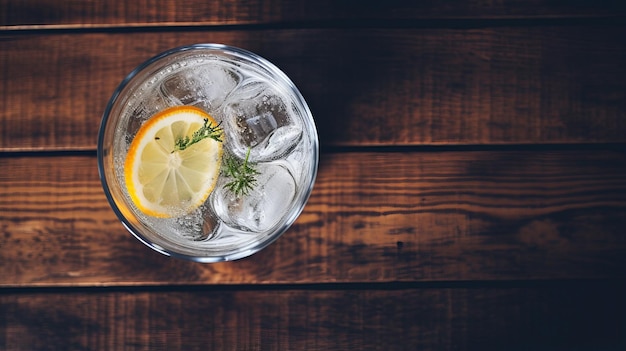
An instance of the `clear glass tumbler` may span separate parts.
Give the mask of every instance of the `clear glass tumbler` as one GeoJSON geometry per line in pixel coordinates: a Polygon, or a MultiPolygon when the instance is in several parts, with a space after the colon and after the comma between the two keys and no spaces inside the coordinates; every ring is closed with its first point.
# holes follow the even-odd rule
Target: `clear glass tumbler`
{"type": "Polygon", "coordinates": [[[199,44],[172,49],[147,60],[128,75],[114,92],[104,111],[98,138],[98,165],[103,188],[113,210],[130,233],[149,247],[166,255],[202,262],[214,262],[238,259],[251,255],[273,242],[291,226],[303,209],[309,197],[317,174],[319,149],[317,132],[312,115],[304,99],[292,81],[272,63],[251,52],[238,48],[217,44],[199,44]],[[125,178],[125,161],[129,148],[139,129],[156,114],[173,106],[193,106],[209,114],[221,128],[222,158],[228,157],[253,166],[255,172],[254,185],[245,195],[233,193],[227,185],[229,181],[227,167],[222,160],[219,176],[211,193],[201,205],[188,212],[165,218],[155,217],[140,210],[129,193],[125,178]]]}

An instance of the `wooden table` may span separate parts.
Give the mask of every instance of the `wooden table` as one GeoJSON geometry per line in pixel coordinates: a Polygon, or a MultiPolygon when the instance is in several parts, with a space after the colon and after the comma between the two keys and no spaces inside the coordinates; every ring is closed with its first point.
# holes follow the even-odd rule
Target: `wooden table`
{"type": "Polygon", "coordinates": [[[443,1],[254,0],[114,1],[0,0],[0,350],[484,350],[626,350],[626,3],[617,0],[443,1]],[[217,264],[201,264],[164,257],[141,244],[122,227],[104,197],[96,165],[97,131],[106,102],[120,81],[143,60],[172,47],[209,41],[250,49],[275,63],[292,78],[308,101],[318,126],[322,151],[318,178],[312,195],[300,218],[277,242],[247,259],[217,264]]]}

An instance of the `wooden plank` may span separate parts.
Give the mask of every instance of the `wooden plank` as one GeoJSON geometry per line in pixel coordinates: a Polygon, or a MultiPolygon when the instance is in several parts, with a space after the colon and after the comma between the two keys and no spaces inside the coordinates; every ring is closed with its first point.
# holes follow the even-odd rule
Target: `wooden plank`
{"type": "Polygon", "coordinates": [[[322,153],[318,178],[312,195],[299,220],[276,242],[248,259],[216,264],[198,264],[165,257],[144,246],[125,231],[110,208],[101,190],[94,156],[20,157],[0,157],[0,264],[0,286],[65,286],[98,285],[358,282],[612,278],[626,276],[626,153],[622,150],[416,152],[398,153],[322,153]]]}
{"type": "Polygon", "coordinates": [[[626,49],[617,33],[626,33],[626,26],[497,28],[467,30],[431,29],[287,30],[139,33],[109,33],[0,36],[0,150],[36,150],[95,149],[100,117],[110,96],[124,76],[143,60],[171,47],[200,42],[221,42],[250,49],[273,61],[292,77],[309,103],[317,123],[322,145],[378,145],[626,142],[626,49]]]}
{"type": "Polygon", "coordinates": [[[166,0],[108,1],[91,1],[87,2],[42,0],[28,0],[20,1],[0,0],[0,26],[27,28],[47,26],[77,26],[81,27],[118,25],[133,26],[158,24],[209,25],[261,24],[281,22],[285,23],[320,21],[389,20],[401,20],[455,18],[504,18],[591,17],[623,15],[626,11],[623,3],[619,1],[593,1],[587,0],[572,2],[541,0],[521,1],[517,0],[497,1],[492,0],[479,2],[464,0],[457,0],[445,2],[396,0],[381,2],[363,2],[322,0],[318,1],[256,0],[240,2],[230,0],[208,1],[193,0],[179,1],[166,0]]]}
{"type": "Polygon", "coordinates": [[[542,287],[486,288],[440,288],[385,290],[287,290],[251,291],[206,289],[185,291],[145,292],[106,291],[84,292],[0,293],[0,347],[4,350],[54,350],[69,349],[92,350],[181,350],[200,349],[223,350],[385,350],[622,350],[626,347],[626,307],[624,286],[595,282],[542,287]]]}

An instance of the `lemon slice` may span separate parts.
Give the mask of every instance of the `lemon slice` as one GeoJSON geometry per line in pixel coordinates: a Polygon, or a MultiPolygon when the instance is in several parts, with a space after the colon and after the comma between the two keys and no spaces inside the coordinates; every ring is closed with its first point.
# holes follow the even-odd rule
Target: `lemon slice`
{"type": "Polygon", "coordinates": [[[205,124],[206,119],[213,127],[218,125],[212,117],[201,109],[189,106],[175,106],[156,114],[142,125],[131,143],[124,165],[125,182],[130,197],[139,210],[150,216],[165,218],[178,216],[189,212],[199,207],[207,198],[214,188],[218,178],[222,154],[222,142],[209,138],[204,138],[182,150],[177,150],[177,141],[184,140],[187,136],[191,141],[195,132],[201,129],[205,124]]]}

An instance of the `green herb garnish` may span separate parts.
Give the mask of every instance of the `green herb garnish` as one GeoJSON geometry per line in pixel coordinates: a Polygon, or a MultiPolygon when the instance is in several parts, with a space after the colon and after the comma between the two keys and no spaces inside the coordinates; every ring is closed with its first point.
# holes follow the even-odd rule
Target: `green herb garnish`
{"type": "Polygon", "coordinates": [[[220,124],[216,125],[209,123],[209,120],[205,118],[204,120],[204,124],[201,128],[194,132],[191,139],[187,136],[180,138],[175,141],[175,147],[172,153],[176,151],[180,151],[184,150],[194,144],[206,138],[210,138],[219,142],[222,142],[221,135],[222,137],[222,129],[220,128],[220,124]]]}
{"type": "Polygon", "coordinates": [[[252,190],[256,182],[256,176],[260,173],[254,168],[254,164],[249,163],[250,148],[249,147],[244,160],[243,163],[234,157],[227,157],[224,162],[225,166],[225,174],[233,180],[226,184],[223,187],[229,190],[237,196],[246,195],[252,190]]]}

